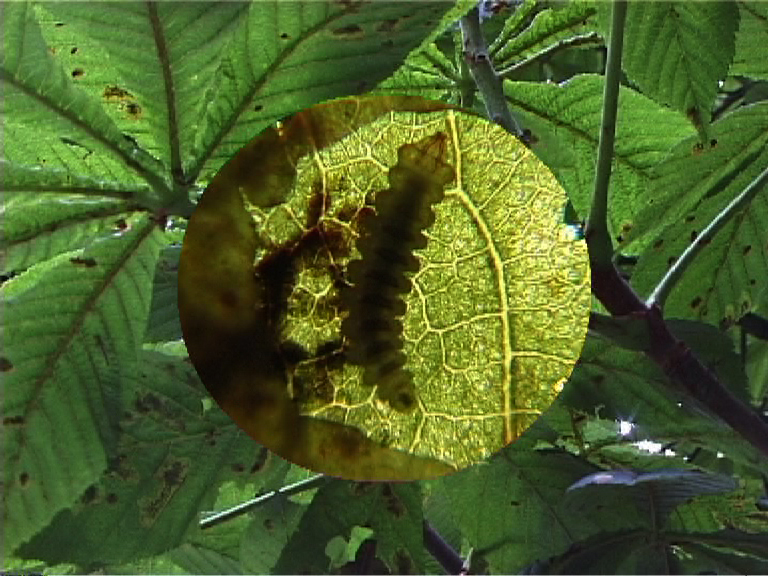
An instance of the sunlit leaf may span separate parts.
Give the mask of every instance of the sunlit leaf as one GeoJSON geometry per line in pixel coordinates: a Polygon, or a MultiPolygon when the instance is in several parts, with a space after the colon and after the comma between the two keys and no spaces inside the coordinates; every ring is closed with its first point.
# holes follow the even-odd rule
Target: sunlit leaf
{"type": "Polygon", "coordinates": [[[34,267],[3,287],[4,309],[2,314],[4,379],[3,385],[4,475],[3,523],[12,522],[15,530],[4,540],[9,547],[24,541],[52,520],[57,513],[70,505],[105,469],[110,447],[114,445],[119,406],[116,393],[142,339],[149,305],[152,274],[162,240],[154,222],[145,218],[123,233],[34,267]],[[67,473],[51,474],[60,469],[67,473]]]}
{"type": "Polygon", "coordinates": [[[574,239],[562,222],[565,196],[549,171],[516,139],[479,119],[426,101],[385,99],[334,102],[295,116],[291,121],[256,138],[222,170],[207,191],[190,223],[181,258],[180,307],[185,340],[195,365],[214,396],[253,437],[297,464],[345,477],[409,479],[437,474],[478,462],[515,439],[549,405],[564,384],[582,345],[589,302],[589,281],[584,244],[574,239]],[[416,396],[407,412],[396,404],[381,379],[374,388],[349,356],[350,335],[340,322],[348,314],[340,286],[356,279],[345,267],[359,256],[357,236],[368,234],[366,199],[384,189],[395,199],[395,185],[387,181],[387,169],[395,165],[403,144],[443,133],[446,162],[455,170],[455,181],[446,187],[444,200],[435,205],[436,219],[416,255],[413,285],[403,296],[405,369],[413,375],[416,396]]]}
{"type": "Polygon", "coordinates": [[[707,127],[710,121],[711,108],[719,81],[725,77],[735,49],[735,34],[738,27],[738,10],[734,2],[638,2],[631,4],[628,10],[623,65],[631,81],[637,84],[644,93],[662,103],[684,112],[703,136],[707,136],[707,127]]]}
{"type": "MultiPolygon", "coordinates": [[[[712,141],[703,147],[693,138],[684,139],[663,163],[657,166],[652,186],[655,192],[647,200],[632,234],[645,236],[652,244],[642,253],[632,276],[632,285],[646,297],[682,252],[721,211],[768,166],[768,103],[761,103],[736,110],[711,126],[712,141]]],[[[726,224],[701,251],[665,303],[665,313],[674,316],[701,319],[724,329],[729,327],[744,314],[754,308],[758,299],[768,288],[768,245],[764,232],[768,227],[768,187],[758,192],[749,205],[726,224]]]]}

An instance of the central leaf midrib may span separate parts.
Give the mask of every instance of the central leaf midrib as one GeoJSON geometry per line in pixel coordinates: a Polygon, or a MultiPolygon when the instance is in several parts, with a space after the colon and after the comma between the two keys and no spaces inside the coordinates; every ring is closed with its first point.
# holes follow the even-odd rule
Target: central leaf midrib
{"type": "Polygon", "coordinates": [[[455,113],[449,110],[447,120],[450,126],[453,142],[455,146],[456,170],[458,187],[456,192],[451,195],[457,198],[471,216],[487,247],[492,263],[493,272],[495,272],[499,303],[499,311],[502,333],[502,370],[503,374],[501,383],[502,389],[502,414],[504,426],[504,439],[506,444],[512,442],[515,438],[512,421],[511,372],[512,352],[512,330],[508,315],[507,289],[502,258],[485,221],[475,205],[461,186],[462,162],[462,157],[456,144],[459,140],[455,113]]]}

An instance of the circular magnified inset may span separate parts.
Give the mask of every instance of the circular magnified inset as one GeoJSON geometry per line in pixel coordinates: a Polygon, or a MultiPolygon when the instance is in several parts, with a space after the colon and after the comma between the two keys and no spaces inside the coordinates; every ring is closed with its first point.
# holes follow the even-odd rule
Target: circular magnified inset
{"type": "Polygon", "coordinates": [[[179,304],[183,333],[192,362],[214,398],[254,440],[296,464],[325,474],[356,480],[407,481],[441,476],[482,461],[520,436],[555,399],[578,359],[586,333],[590,302],[589,270],[586,246],[562,220],[567,197],[551,172],[527,147],[496,125],[445,104],[407,97],[374,97],[333,101],[302,112],[260,134],[223,167],[206,190],[188,226],[180,265],[179,304]]]}

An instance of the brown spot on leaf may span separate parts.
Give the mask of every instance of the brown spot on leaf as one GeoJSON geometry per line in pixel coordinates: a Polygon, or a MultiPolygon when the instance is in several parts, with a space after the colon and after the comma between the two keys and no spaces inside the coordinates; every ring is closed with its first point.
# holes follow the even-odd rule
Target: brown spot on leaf
{"type": "Polygon", "coordinates": [[[699,233],[695,230],[692,230],[690,234],[690,241],[693,242],[697,238],[698,234],[699,233]]]}
{"type": "Polygon", "coordinates": [[[70,262],[75,265],[82,266],[89,268],[91,268],[97,265],[97,262],[92,258],[87,258],[73,257],[75,258],[70,258],[70,262]]]}
{"type": "Polygon", "coordinates": [[[179,461],[174,461],[166,468],[164,470],[162,474],[163,480],[166,486],[175,486],[182,483],[186,475],[186,470],[189,466],[185,466],[183,462],[179,461]]]}
{"type": "Polygon", "coordinates": [[[4,357],[0,357],[0,372],[8,372],[12,370],[13,370],[14,366],[10,360],[6,357],[2,356],[4,357]]]}
{"type": "Polygon", "coordinates": [[[364,34],[363,30],[359,25],[355,24],[350,25],[334,29],[332,32],[335,36],[340,37],[351,38],[360,37],[364,34]]]}
{"type": "Polygon", "coordinates": [[[265,519],[263,523],[264,527],[267,532],[271,532],[274,528],[274,523],[271,519],[267,518],[268,519],[265,519]]]}
{"type": "Polygon", "coordinates": [[[121,100],[133,98],[133,94],[126,90],[116,85],[107,85],[103,92],[103,97],[106,99],[114,99],[121,100]]]}
{"type": "Polygon", "coordinates": [[[751,250],[751,245],[745,245],[742,251],[742,255],[745,256],[747,256],[751,250]]]}
{"type": "Polygon", "coordinates": [[[672,266],[675,262],[677,258],[676,256],[672,256],[668,258],[667,263],[668,267],[672,267],[672,266]]]}
{"type": "Polygon", "coordinates": [[[23,416],[7,416],[3,418],[3,426],[19,426],[23,425],[25,421],[23,416]]]}
{"type": "Polygon", "coordinates": [[[261,454],[259,456],[249,470],[250,474],[254,474],[260,471],[264,466],[267,460],[269,454],[266,450],[262,450],[261,454]]]}
{"type": "Polygon", "coordinates": [[[406,508],[392,488],[390,484],[386,483],[382,485],[382,493],[385,505],[388,511],[397,518],[400,518],[404,516],[406,512],[406,508]]]}
{"type": "Polygon", "coordinates": [[[106,501],[110,504],[114,504],[118,502],[118,497],[114,492],[110,492],[106,497],[106,501]]]}
{"type": "Polygon", "coordinates": [[[137,118],[141,115],[142,111],[141,106],[134,102],[129,102],[131,103],[126,104],[125,109],[128,114],[132,117],[137,118]]]}
{"type": "Polygon", "coordinates": [[[134,405],[137,412],[145,414],[153,411],[158,412],[162,411],[162,401],[158,396],[150,392],[142,395],[137,396],[134,405]]]}
{"type": "Polygon", "coordinates": [[[76,47],[72,47],[70,51],[70,54],[76,54],[78,52],[78,48],[76,47]]]}
{"type": "Polygon", "coordinates": [[[185,479],[189,468],[189,459],[172,459],[168,458],[156,472],[155,477],[160,483],[153,493],[139,500],[140,520],[144,526],[151,526],[166,507],[185,479]]]}
{"type": "Polygon", "coordinates": [[[28,484],[30,477],[29,479],[29,474],[26,472],[21,472],[19,475],[19,482],[22,487],[24,487],[28,484]]]}
{"type": "Polygon", "coordinates": [[[701,296],[696,296],[691,302],[691,308],[696,309],[701,304],[702,300],[701,296]]]}
{"type": "Polygon", "coordinates": [[[73,78],[77,78],[83,76],[85,72],[82,68],[75,68],[71,73],[71,74],[73,78]]]}
{"type": "Polygon", "coordinates": [[[372,482],[358,481],[360,482],[352,482],[351,487],[353,495],[358,497],[364,495],[368,493],[376,487],[376,483],[372,482]]]}
{"type": "Polygon", "coordinates": [[[88,487],[83,494],[81,498],[81,503],[87,505],[93,503],[96,499],[98,495],[98,488],[95,484],[88,487]]]}
{"type": "Polygon", "coordinates": [[[662,247],[664,242],[663,238],[661,238],[654,242],[653,246],[652,246],[654,250],[658,250],[662,247]]]}
{"type": "Polygon", "coordinates": [[[694,219],[695,221],[695,214],[690,214],[685,217],[685,221],[688,222],[692,222],[694,219]]]}
{"type": "Polygon", "coordinates": [[[390,19],[380,22],[378,26],[376,27],[376,31],[381,32],[391,32],[395,30],[400,20],[396,18],[394,19],[390,19]]]}

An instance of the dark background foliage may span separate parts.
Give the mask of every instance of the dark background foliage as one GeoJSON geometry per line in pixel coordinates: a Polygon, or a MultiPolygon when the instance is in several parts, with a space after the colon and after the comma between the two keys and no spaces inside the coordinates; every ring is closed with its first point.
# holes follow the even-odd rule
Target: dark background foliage
{"type": "MultiPolygon", "coordinates": [[[[671,381],[669,370],[646,355],[647,337],[629,317],[609,318],[600,302],[577,369],[558,400],[525,436],[482,465],[436,481],[390,485],[317,479],[256,445],[213,403],[187,360],[176,309],[176,274],[186,222],[206,185],[223,163],[267,125],[325,99],[367,93],[412,94],[457,104],[486,115],[500,103],[524,129],[534,151],[555,173],[567,192],[574,223],[591,213],[601,121],[611,3],[530,1],[511,2],[405,3],[309,2],[201,3],[3,3],[2,88],[3,105],[2,211],[3,569],[15,571],[142,573],[420,573],[462,569],[488,573],[663,572],[768,573],[767,454],[671,381]],[[203,531],[200,512],[222,509],[298,481],[292,495],[276,494],[246,514],[203,531]],[[482,71],[477,56],[486,46],[470,25],[479,12],[493,74],[482,71]]],[[[768,4],[758,2],[630,3],[626,22],[608,224],[616,262],[638,296],[647,297],[687,246],[721,213],[728,219],[689,266],[664,303],[665,324],[758,419],[768,393],[768,193],[763,188],[730,213],[726,208],[768,167],[768,4]]]]}

